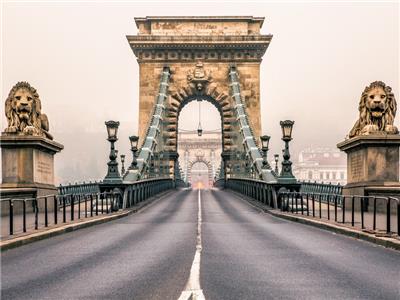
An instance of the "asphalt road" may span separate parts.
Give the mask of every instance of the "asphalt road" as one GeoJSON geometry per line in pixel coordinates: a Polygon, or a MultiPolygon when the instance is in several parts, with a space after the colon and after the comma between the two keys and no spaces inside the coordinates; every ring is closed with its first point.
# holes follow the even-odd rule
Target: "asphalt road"
{"type": "MultiPolygon", "coordinates": [[[[200,284],[205,299],[400,299],[400,254],[392,250],[304,225],[282,220],[260,212],[230,192],[213,190],[201,192],[201,245],[200,284]]],[[[156,201],[139,213],[111,222],[73,232],[7,251],[1,255],[1,299],[178,299],[186,287],[198,242],[198,191],[181,190],[156,201]]]]}

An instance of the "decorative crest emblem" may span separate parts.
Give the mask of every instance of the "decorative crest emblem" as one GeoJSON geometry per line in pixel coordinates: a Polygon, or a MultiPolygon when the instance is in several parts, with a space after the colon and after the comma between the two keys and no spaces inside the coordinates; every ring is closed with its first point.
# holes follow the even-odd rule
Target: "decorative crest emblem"
{"type": "Polygon", "coordinates": [[[187,78],[188,83],[194,86],[197,91],[201,92],[205,87],[208,84],[213,81],[212,80],[211,71],[207,72],[205,71],[202,63],[198,62],[196,65],[194,70],[190,70],[188,73],[187,78]]]}

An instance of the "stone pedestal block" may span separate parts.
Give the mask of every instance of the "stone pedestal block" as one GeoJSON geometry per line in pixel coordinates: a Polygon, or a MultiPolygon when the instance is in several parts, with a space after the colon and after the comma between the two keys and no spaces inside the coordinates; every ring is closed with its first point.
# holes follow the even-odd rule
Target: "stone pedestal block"
{"type": "Polygon", "coordinates": [[[378,134],[359,136],[343,141],[336,146],[347,153],[347,178],[348,182],[343,191],[344,195],[379,196],[395,196],[400,197],[399,166],[399,158],[400,136],[382,132],[378,134]]]}
{"type": "MultiPolygon", "coordinates": [[[[43,137],[33,136],[7,135],[1,135],[0,140],[2,159],[2,180],[0,192],[2,198],[25,198],[38,197],[57,193],[57,189],[54,184],[54,155],[63,149],[63,145],[43,137]]],[[[49,200],[49,205],[53,202],[49,200]]],[[[39,210],[41,204],[39,202],[39,210]]]]}

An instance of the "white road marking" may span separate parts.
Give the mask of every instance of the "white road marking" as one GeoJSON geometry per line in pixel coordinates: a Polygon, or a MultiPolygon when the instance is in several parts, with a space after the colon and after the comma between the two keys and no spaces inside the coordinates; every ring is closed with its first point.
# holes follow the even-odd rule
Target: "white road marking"
{"type": "Polygon", "coordinates": [[[201,193],[199,188],[198,193],[198,214],[197,231],[197,235],[196,250],[193,262],[190,271],[190,275],[185,288],[178,299],[179,300],[190,300],[188,299],[197,300],[205,300],[203,292],[200,285],[200,267],[202,246],[201,231],[202,220],[201,203],[201,193]]]}

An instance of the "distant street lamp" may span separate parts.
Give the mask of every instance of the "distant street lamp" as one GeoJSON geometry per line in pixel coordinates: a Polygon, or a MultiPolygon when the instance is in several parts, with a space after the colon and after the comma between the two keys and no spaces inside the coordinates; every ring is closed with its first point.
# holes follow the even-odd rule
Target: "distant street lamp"
{"type": "Polygon", "coordinates": [[[294,123],[294,121],[286,120],[285,121],[281,121],[280,123],[282,130],[282,135],[283,133],[282,139],[285,143],[285,148],[283,151],[283,155],[282,168],[281,173],[279,177],[279,181],[284,182],[296,182],[296,178],[294,176],[292,172],[292,166],[291,168],[292,163],[290,160],[289,143],[292,139],[292,131],[294,123]]]}
{"type": "Polygon", "coordinates": [[[269,146],[270,136],[266,135],[264,135],[260,137],[262,147],[261,149],[263,153],[263,168],[268,168],[269,166],[268,167],[267,154],[268,149],[269,151],[269,146]]]}
{"type": "Polygon", "coordinates": [[[122,177],[125,173],[125,169],[124,164],[125,160],[125,156],[126,155],[122,154],[120,156],[122,168],[121,167],[121,171],[122,177]]]}
{"type": "Polygon", "coordinates": [[[129,170],[133,170],[137,169],[137,159],[136,154],[138,150],[138,140],[139,140],[138,136],[133,136],[135,135],[129,137],[129,138],[131,146],[131,149],[133,156],[132,162],[129,168],[129,170]]]}
{"type": "Polygon", "coordinates": [[[199,137],[202,136],[202,132],[203,132],[200,122],[197,130],[197,132],[199,137]]]}
{"type": "Polygon", "coordinates": [[[119,173],[118,166],[118,162],[116,161],[117,155],[117,153],[115,149],[114,144],[118,139],[117,137],[118,127],[120,123],[117,121],[107,121],[105,123],[107,130],[108,135],[108,139],[107,139],[110,143],[111,144],[111,148],[109,156],[110,161],[107,163],[108,167],[108,171],[106,177],[105,175],[104,181],[113,182],[118,182],[116,183],[122,182],[122,180],[119,173]]]}
{"type": "Polygon", "coordinates": [[[279,154],[274,154],[275,167],[275,171],[276,175],[279,175],[278,160],[279,162],[279,154]]]}

